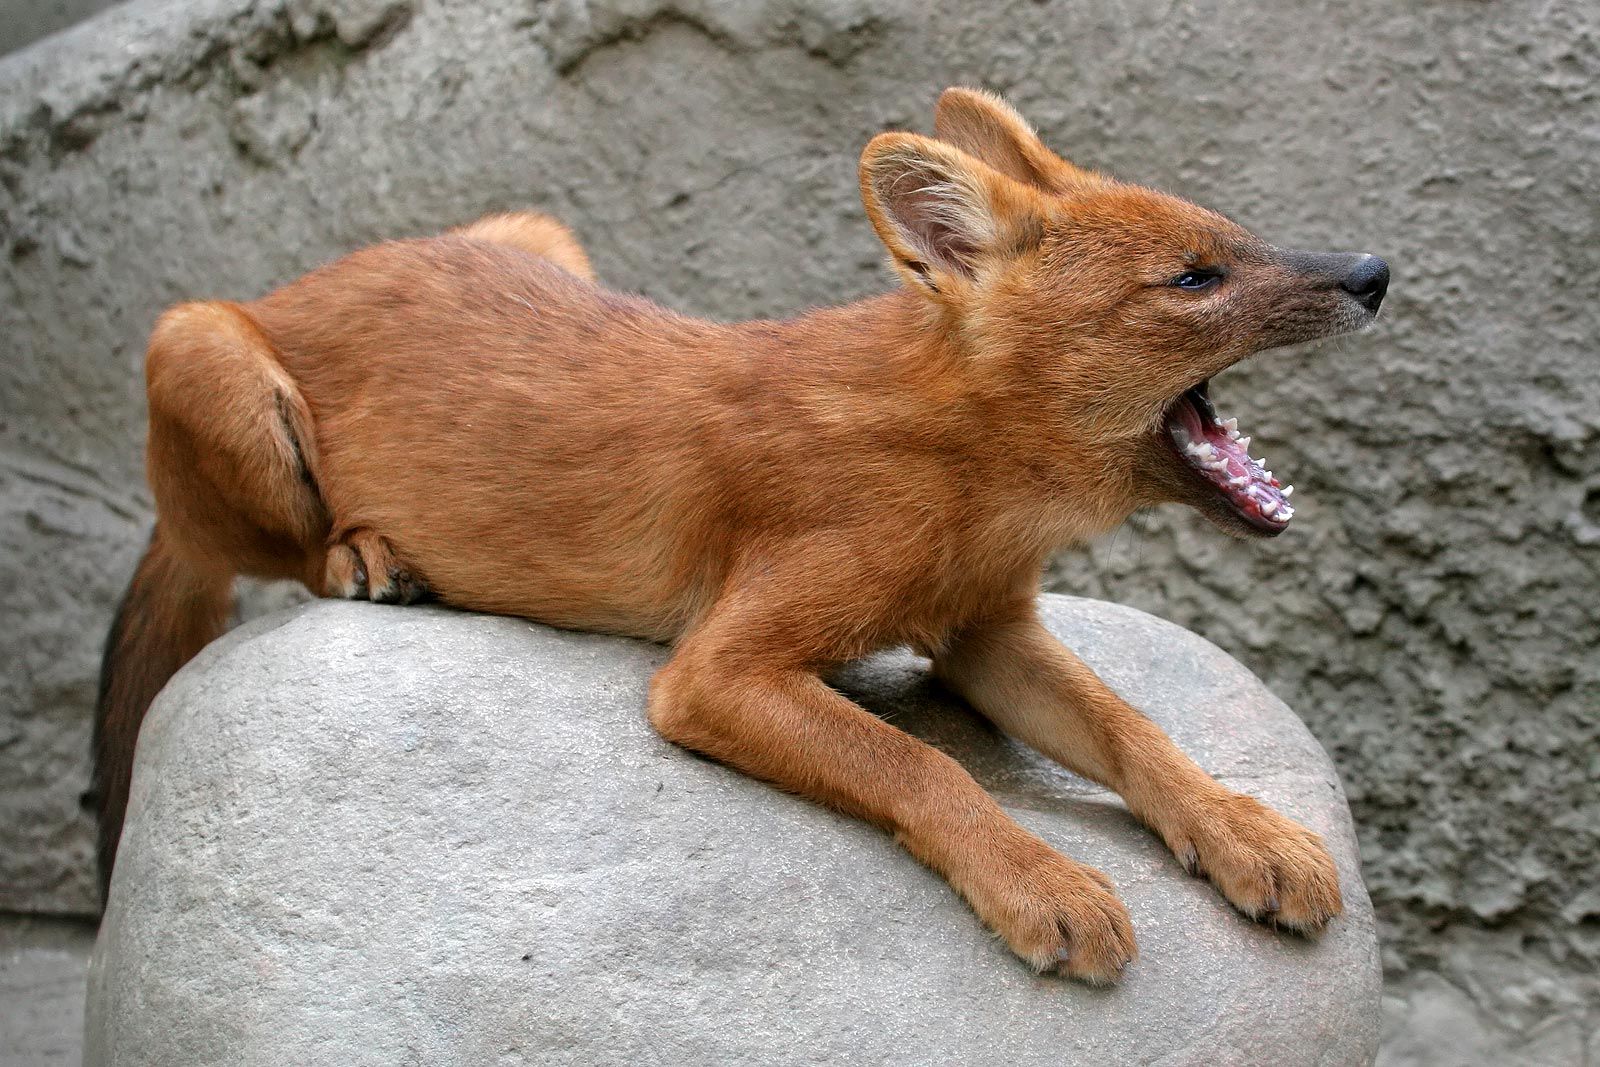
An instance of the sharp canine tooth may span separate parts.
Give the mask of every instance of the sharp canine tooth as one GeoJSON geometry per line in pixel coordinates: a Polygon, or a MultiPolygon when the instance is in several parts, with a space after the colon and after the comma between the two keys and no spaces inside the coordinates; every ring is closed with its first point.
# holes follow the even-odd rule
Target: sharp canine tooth
{"type": "Polygon", "coordinates": [[[1250,445],[1252,438],[1248,436],[1242,436],[1237,439],[1243,448],[1248,449],[1250,445]]]}
{"type": "Polygon", "coordinates": [[[1219,423],[1223,428],[1229,431],[1235,431],[1237,428],[1237,418],[1230,418],[1219,423]]]}
{"type": "Polygon", "coordinates": [[[1281,491],[1282,496],[1287,499],[1293,495],[1294,490],[1294,486],[1291,484],[1285,486],[1281,491]]]}

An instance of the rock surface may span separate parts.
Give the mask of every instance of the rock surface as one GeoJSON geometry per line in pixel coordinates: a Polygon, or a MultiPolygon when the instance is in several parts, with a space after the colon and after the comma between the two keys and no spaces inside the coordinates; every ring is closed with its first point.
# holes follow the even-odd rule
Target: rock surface
{"type": "Polygon", "coordinates": [[[551,630],[518,620],[326,602],[254,621],[204,652],[159,698],[142,737],[127,835],[90,973],[86,1064],[691,1063],[840,1063],[1331,1065],[1369,1063],[1377,1043],[1379,974],[1375,932],[1344,799],[1330,763],[1302,724],[1249,673],[1205,640],[1132,609],[1057,596],[1045,606],[1052,626],[1214,773],[1324,833],[1340,864],[1348,910],[1318,943],[1277,933],[1238,916],[1203,882],[1191,879],[1115,799],[1005,739],[933,687],[910,655],[875,657],[836,680],[875,711],[955,754],[1028,827],[1112,876],[1137,925],[1143,956],[1111,992],[1035,975],[983,929],[948,887],[879,832],[670,746],[650,731],[643,714],[647,677],[667,654],[660,646],[551,630]]]}
{"type": "Polygon", "coordinates": [[[1053,586],[1151,609],[1219,642],[1299,710],[1333,755],[1350,789],[1393,982],[1428,1048],[1434,972],[1492,1037],[1482,1057],[1571,1030],[1600,1055],[1600,814],[1594,805],[1600,698],[1600,537],[1599,212],[1600,6],[1586,0],[1451,4],[1382,0],[1110,4],[877,0],[523,0],[510,4],[353,0],[136,0],[0,63],[0,697],[0,910],[86,913],[94,909],[89,820],[81,808],[98,645],[151,518],[141,474],[141,344],[162,305],[194,296],[249,297],[366,241],[436,230],[489,211],[534,204],[575,224],[607,281],[717,318],[778,314],[883,288],[882,254],[857,203],[855,155],[873,133],[890,125],[928,131],[935,92],[957,80],[1006,90],[1051,143],[1079,160],[1200,199],[1286,246],[1367,248],[1391,259],[1396,279],[1377,329],[1318,350],[1264,357],[1219,378],[1214,393],[1299,488],[1296,528],[1269,545],[1233,545],[1189,513],[1160,512],[1055,568],[1053,586]]]}

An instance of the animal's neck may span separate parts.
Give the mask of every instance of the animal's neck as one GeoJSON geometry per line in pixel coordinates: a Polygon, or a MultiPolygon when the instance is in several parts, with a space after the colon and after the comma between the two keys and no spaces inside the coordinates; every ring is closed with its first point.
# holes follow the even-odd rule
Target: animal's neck
{"type": "Polygon", "coordinates": [[[809,369],[835,380],[858,385],[885,384],[903,388],[936,376],[945,378],[952,385],[958,376],[960,351],[936,311],[914,292],[902,288],[839,306],[815,310],[795,318],[778,322],[746,324],[746,328],[767,329],[794,355],[803,356],[809,369]]]}
{"type": "Polygon", "coordinates": [[[1129,457],[1078,436],[998,354],[975,350],[957,325],[915,293],[904,288],[782,322],[745,324],[769,342],[781,388],[820,432],[859,439],[864,453],[939,466],[968,489],[967,504],[977,522],[1052,548],[1101,533],[1121,522],[1134,508],[1129,457]]]}

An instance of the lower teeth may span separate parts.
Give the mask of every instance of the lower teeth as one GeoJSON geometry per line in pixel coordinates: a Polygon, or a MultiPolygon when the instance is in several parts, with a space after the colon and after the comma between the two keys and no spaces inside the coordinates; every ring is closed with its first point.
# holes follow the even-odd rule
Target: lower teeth
{"type": "Polygon", "coordinates": [[[1175,429],[1174,436],[1183,454],[1200,470],[1218,476],[1215,483],[1235,491],[1235,499],[1241,503],[1248,502],[1261,517],[1276,523],[1286,523],[1295,513],[1288,499],[1293,493],[1293,486],[1279,487],[1267,484],[1274,480],[1274,475],[1266,466],[1265,457],[1254,457],[1247,454],[1253,438],[1239,434],[1236,418],[1223,420],[1214,416],[1208,421],[1245,452],[1241,458],[1230,448],[1223,452],[1209,441],[1192,439],[1180,426],[1175,429]],[[1237,476],[1230,473],[1230,465],[1242,461],[1246,472],[1237,476]]]}

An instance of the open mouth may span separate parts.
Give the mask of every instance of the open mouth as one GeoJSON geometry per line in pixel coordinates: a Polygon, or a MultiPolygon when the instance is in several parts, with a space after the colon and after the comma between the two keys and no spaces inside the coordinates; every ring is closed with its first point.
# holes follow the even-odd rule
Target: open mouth
{"type": "Polygon", "coordinates": [[[1174,403],[1165,417],[1165,429],[1181,458],[1249,524],[1264,533],[1275,534],[1286,528],[1295,511],[1288,501],[1294,487],[1281,484],[1265,466],[1264,461],[1249,456],[1250,438],[1239,433],[1236,419],[1221,419],[1209,399],[1209,379],[1186,391],[1174,403]]]}

